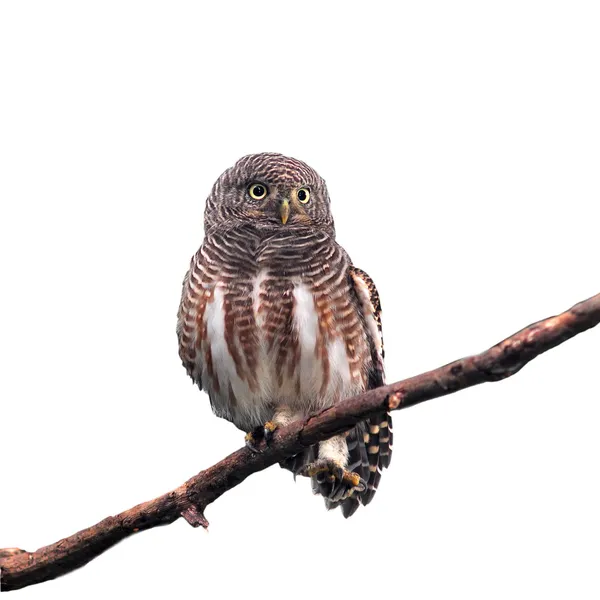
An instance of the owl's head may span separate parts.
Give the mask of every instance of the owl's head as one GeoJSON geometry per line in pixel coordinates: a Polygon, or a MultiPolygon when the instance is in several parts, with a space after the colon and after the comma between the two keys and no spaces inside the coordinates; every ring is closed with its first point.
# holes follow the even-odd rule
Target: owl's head
{"type": "Polygon", "coordinates": [[[308,227],[325,230],[334,233],[333,219],[330,210],[330,202],[325,182],[316,172],[302,161],[274,153],[260,153],[246,156],[237,161],[235,165],[224,172],[216,182],[206,203],[205,216],[205,232],[222,227],[227,228],[251,222],[264,229],[308,227]]]}

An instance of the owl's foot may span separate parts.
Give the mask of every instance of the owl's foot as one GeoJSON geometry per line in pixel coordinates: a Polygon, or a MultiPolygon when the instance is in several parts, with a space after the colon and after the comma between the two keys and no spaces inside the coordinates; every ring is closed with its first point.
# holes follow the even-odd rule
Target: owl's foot
{"type": "Polygon", "coordinates": [[[265,447],[268,447],[272,440],[274,433],[278,426],[272,421],[269,421],[262,426],[257,427],[252,431],[247,433],[245,437],[245,443],[248,448],[254,452],[260,452],[261,450],[259,447],[263,439],[265,443],[265,447]]]}
{"type": "Polygon", "coordinates": [[[330,459],[322,458],[306,465],[299,471],[301,475],[313,478],[313,488],[315,492],[320,494],[333,502],[339,502],[355,494],[364,492],[366,488],[366,483],[357,473],[349,471],[344,468],[338,463],[330,459]]]}

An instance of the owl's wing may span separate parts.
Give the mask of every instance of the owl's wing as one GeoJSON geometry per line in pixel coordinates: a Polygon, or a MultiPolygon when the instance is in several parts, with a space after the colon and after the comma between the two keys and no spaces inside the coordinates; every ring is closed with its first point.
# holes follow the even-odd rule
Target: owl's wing
{"type": "Polygon", "coordinates": [[[385,377],[384,366],[384,350],[381,315],[381,303],[377,289],[373,281],[365,271],[351,265],[349,269],[350,279],[358,298],[360,308],[369,336],[373,366],[368,385],[369,389],[383,385],[385,377]]]}
{"type": "Polygon", "coordinates": [[[190,267],[183,280],[181,301],[178,312],[177,329],[176,327],[179,347],[179,355],[188,374],[198,386],[202,390],[202,375],[203,365],[201,348],[202,338],[205,334],[204,327],[200,326],[203,322],[204,310],[207,300],[204,296],[204,288],[203,283],[204,271],[201,267],[202,256],[201,248],[191,259],[190,267]]]}
{"type": "MultiPolygon", "coordinates": [[[[388,467],[391,460],[393,435],[391,414],[383,410],[357,426],[347,439],[350,456],[349,463],[361,463],[367,479],[367,490],[357,498],[351,497],[342,503],[343,516],[350,516],[358,507],[358,501],[366,506],[373,498],[381,478],[381,470],[388,467]],[[365,462],[365,450],[368,462],[368,471],[365,462]]],[[[372,365],[368,374],[367,390],[384,385],[385,381],[384,362],[384,350],[382,330],[380,298],[374,283],[367,273],[356,267],[349,266],[349,277],[358,298],[358,303],[367,331],[371,348],[372,365]]]]}

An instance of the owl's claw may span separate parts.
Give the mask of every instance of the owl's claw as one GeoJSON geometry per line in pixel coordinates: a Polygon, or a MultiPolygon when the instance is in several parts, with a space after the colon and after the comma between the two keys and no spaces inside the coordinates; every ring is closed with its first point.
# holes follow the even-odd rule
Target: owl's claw
{"type": "Polygon", "coordinates": [[[351,496],[356,493],[360,494],[366,490],[366,482],[357,473],[346,470],[338,463],[329,459],[320,459],[306,465],[300,470],[299,474],[304,476],[311,477],[315,485],[315,491],[323,496],[333,502],[339,502],[351,496]]]}
{"type": "Polygon", "coordinates": [[[273,421],[269,421],[262,426],[256,427],[253,431],[249,432],[245,435],[245,444],[250,450],[257,453],[265,449],[260,447],[261,441],[265,441],[265,448],[269,446],[273,438],[274,433],[278,426],[273,421]]]}

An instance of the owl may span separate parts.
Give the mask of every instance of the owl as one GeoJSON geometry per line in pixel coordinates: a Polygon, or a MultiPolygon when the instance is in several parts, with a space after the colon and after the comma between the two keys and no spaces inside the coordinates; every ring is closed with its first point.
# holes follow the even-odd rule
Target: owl
{"type": "MultiPolygon", "coordinates": [[[[347,398],[384,384],[384,356],[379,295],[369,275],[353,265],[346,251],[337,243],[326,182],[303,161],[273,153],[246,155],[217,179],[207,200],[204,221],[205,237],[184,279],[177,328],[180,356],[190,378],[208,393],[213,412],[247,433],[245,442],[254,450],[262,439],[268,444],[277,428],[334,405],[347,398]]],[[[346,518],[373,499],[383,469],[389,465],[392,451],[391,416],[384,411],[355,426],[351,430],[309,448],[280,464],[295,474],[311,478],[313,492],[324,497],[327,508],[339,507],[346,518]]]]}

